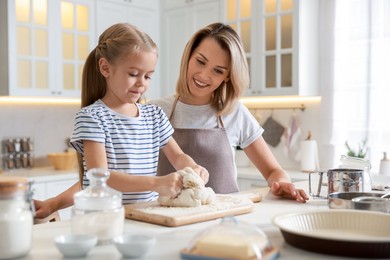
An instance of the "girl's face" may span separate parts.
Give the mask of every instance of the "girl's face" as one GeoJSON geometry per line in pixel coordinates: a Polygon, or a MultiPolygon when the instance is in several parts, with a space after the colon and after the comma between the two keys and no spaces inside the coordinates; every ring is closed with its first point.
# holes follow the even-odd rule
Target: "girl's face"
{"type": "Polygon", "coordinates": [[[153,73],[157,62],[157,55],[155,52],[147,51],[142,51],[137,55],[133,53],[121,58],[114,64],[108,63],[105,59],[101,59],[100,63],[101,71],[107,82],[107,90],[104,99],[108,99],[120,103],[135,103],[141,97],[143,93],[147,91],[153,73]]]}
{"type": "Polygon", "coordinates": [[[197,104],[207,104],[210,100],[212,93],[220,86],[222,82],[228,80],[230,64],[230,57],[228,52],[222,49],[214,39],[210,38],[205,38],[193,52],[189,60],[187,72],[187,82],[190,92],[195,99],[192,103],[197,104]]]}

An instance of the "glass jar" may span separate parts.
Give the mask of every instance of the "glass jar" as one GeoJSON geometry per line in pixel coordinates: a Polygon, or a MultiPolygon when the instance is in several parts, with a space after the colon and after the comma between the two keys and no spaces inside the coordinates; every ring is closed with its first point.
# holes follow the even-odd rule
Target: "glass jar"
{"type": "Polygon", "coordinates": [[[0,178],[0,228],[1,232],[0,241],[0,259],[6,259],[22,257],[30,251],[32,240],[33,213],[32,210],[32,193],[30,189],[30,184],[26,178],[18,177],[4,176],[0,178]]]}
{"type": "Polygon", "coordinates": [[[98,238],[98,244],[107,244],[111,243],[113,238],[123,233],[125,215],[123,206],[122,205],[122,193],[111,188],[106,184],[110,174],[109,170],[98,168],[88,170],[87,174],[90,184],[87,188],[79,192],[74,195],[74,205],[72,211],[71,229],[73,234],[85,234],[96,235],[98,238]]]}
{"type": "Polygon", "coordinates": [[[363,191],[366,192],[371,192],[372,190],[372,182],[370,173],[371,165],[369,160],[361,158],[346,156],[347,155],[342,155],[340,160],[341,166],[340,164],[339,168],[356,169],[364,170],[363,185],[363,191]]]}

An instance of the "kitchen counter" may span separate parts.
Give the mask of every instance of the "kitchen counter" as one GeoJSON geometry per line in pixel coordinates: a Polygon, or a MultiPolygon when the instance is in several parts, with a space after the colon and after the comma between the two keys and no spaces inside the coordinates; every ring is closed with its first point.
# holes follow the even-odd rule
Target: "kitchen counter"
{"type": "MultiPolygon", "coordinates": [[[[310,200],[305,204],[279,198],[268,193],[268,188],[259,190],[264,196],[263,201],[256,204],[253,212],[248,214],[237,216],[238,220],[249,222],[256,225],[264,231],[270,240],[271,244],[280,249],[280,254],[279,259],[343,259],[340,257],[318,254],[298,249],[286,244],[279,230],[272,223],[272,218],[277,215],[292,212],[300,212],[308,210],[328,210],[327,201],[322,199],[310,200]]],[[[156,244],[153,248],[143,259],[167,259],[171,260],[180,259],[180,250],[186,247],[194,236],[203,230],[217,224],[221,220],[213,220],[195,224],[172,228],[130,220],[125,220],[125,232],[147,234],[155,236],[157,240],[156,244]]],[[[24,259],[62,259],[62,256],[55,246],[53,240],[57,235],[70,233],[70,221],[62,221],[36,225],[33,228],[33,244],[30,253],[24,259]]],[[[121,255],[112,244],[103,246],[97,246],[90,251],[86,259],[121,259],[121,255]]],[[[306,181],[296,183],[297,187],[307,190],[308,183],[306,181]]]]}
{"type": "MultiPolygon", "coordinates": [[[[253,183],[249,185],[242,185],[245,187],[240,187],[240,190],[244,190],[246,186],[250,188],[262,187],[266,187],[267,183],[264,178],[258,170],[258,169],[252,166],[245,167],[237,167],[238,180],[239,184],[244,180],[248,181],[252,181],[253,183]]],[[[377,173],[371,173],[372,186],[377,188],[390,187],[390,175],[381,175],[377,173]]],[[[285,169],[287,173],[288,173],[290,177],[292,182],[307,181],[309,177],[309,173],[294,169],[285,169]]]]}
{"type": "MultiPolygon", "coordinates": [[[[246,178],[261,179],[265,181],[264,177],[263,176],[256,167],[248,166],[246,167],[238,167],[237,170],[238,178],[246,178]]],[[[289,175],[293,183],[294,182],[306,180],[307,180],[309,174],[298,170],[292,169],[285,169],[285,170],[289,175]]]]}
{"type": "MultiPolygon", "coordinates": [[[[64,171],[56,170],[52,167],[36,167],[38,168],[24,169],[17,169],[10,171],[6,171],[1,174],[0,175],[7,176],[18,176],[27,178],[32,184],[33,198],[39,200],[45,200],[49,198],[53,197],[64,191],[70,187],[78,181],[79,177],[78,170],[76,169],[68,171],[64,171]]],[[[62,220],[71,219],[71,212],[70,208],[58,211],[62,220]]]]}
{"type": "Polygon", "coordinates": [[[25,177],[29,179],[30,181],[34,181],[36,183],[52,181],[63,180],[78,178],[78,169],[64,171],[60,170],[56,170],[52,167],[37,167],[35,168],[26,168],[18,169],[7,171],[2,172],[0,175],[7,176],[16,176],[25,177]]]}

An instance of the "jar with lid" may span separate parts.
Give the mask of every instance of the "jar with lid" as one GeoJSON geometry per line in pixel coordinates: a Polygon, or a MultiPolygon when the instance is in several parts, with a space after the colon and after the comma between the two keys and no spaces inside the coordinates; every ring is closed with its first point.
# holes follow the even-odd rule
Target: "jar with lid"
{"type": "Polygon", "coordinates": [[[371,165],[369,160],[362,158],[346,156],[347,155],[342,155],[340,161],[340,168],[353,169],[357,169],[364,170],[363,183],[363,191],[366,192],[371,192],[372,190],[372,182],[370,173],[371,165]]]}
{"type": "Polygon", "coordinates": [[[1,232],[0,241],[0,259],[18,258],[28,254],[31,248],[32,238],[33,214],[31,185],[26,178],[10,176],[2,176],[0,179],[0,228],[1,232]]]}
{"type": "Polygon", "coordinates": [[[85,234],[96,235],[98,238],[98,244],[108,244],[112,242],[113,238],[123,233],[124,223],[124,208],[122,205],[122,193],[111,188],[106,184],[110,174],[108,170],[100,168],[95,168],[87,171],[87,177],[90,183],[88,187],[74,195],[74,205],[72,211],[71,229],[73,234],[85,234]]]}

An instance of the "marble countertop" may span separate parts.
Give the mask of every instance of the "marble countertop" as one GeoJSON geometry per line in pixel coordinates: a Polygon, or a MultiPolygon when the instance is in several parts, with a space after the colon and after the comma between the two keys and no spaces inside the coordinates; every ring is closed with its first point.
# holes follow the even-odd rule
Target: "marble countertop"
{"type": "MultiPolygon", "coordinates": [[[[260,178],[264,180],[264,178],[261,174],[258,169],[252,166],[249,166],[245,167],[238,167],[237,170],[238,177],[251,179],[252,178],[260,178]]],[[[301,181],[309,179],[308,178],[308,173],[293,169],[285,169],[290,176],[293,182],[301,181]]]]}
{"type": "Polygon", "coordinates": [[[52,181],[60,180],[64,180],[78,178],[78,170],[76,169],[67,171],[57,170],[56,170],[52,167],[35,167],[37,168],[25,169],[17,169],[9,171],[5,171],[0,174],[0,175],[7,176],[16,176],[25,177],[32,181],[36,183],[52,181]]]}
{"type": "MultiPolygon", "coordinates": [[[[237,170],[238,178],[244,178],[256,180],[257,179],[265,180],[264,178],[256,168],[252,166],[248,166],[246,167],[238,167],[237,170]]],[[[382,175],[375,173],[371,173],[371,176],[373,187],[390,187],[390,175],[382,175]]],[[[308,180],[309,176],[309,173],[300,171],[301,170],[293,169],[285,169],[290,176],[292,182],[303,181],[308,180]]]]}
{"type": "MultiPolygon", "coordinates": [[[[297,212],[317,210],[329,210],[327,200],[317,199],[311,199],[305,204],[279,198],[262,189],[264,197],[260,203],[256,203],[253,212],[235,217],[240,221],[245,221],[254,224],[265,232],[269,239],[272,245],[278,248],[280,252],[279,259],[344,259],[340,257],[325,255],[302,250],[291,246],[285,242],[281,233],[277,227],[272,224],[273,217],[282,214],[293,212],[297,212]]],[[[156,244],[148,254],[142,259],[163,259],[176,260],[180,259],[180,250],[188,246],[190,242],[198,233],[219,223],[220,219],[200,223],[176,227],[166,227],[137,221],[129,220],[125,220],[125,232],[136,234],[138,233],[147,234],[155,236],[157,240],[156,244]]],[[[33,245],[29,254],[24,259],[62,259],[62,255],[56,248],[53,241],[54,237],[58,235],[70,233],[70,221],[62,221],[36,225],[33,228],[33,245]]],[[[97,246],[91,250],[85,259],[121,259],[121,255],[112,244],[103,246],[97,246]]],[[[297,187],[306,189],[307,185],[307,181],[295,183],[297,187]]]]}
{"type": "MultiPolygon", "coordinates": [[[[18,169],[10,171],[3,171],[0,175],[9,176],[19,176],[26,177],[33,181],[37,183],[42,182],[71,179],[78,178],[78,169],[67,171],[62,171],[56,170],[52,167],[36,167],[38,168],[24,169],[18,169]]],[[[264,178],[256,168],[252,166],[247,166],[243,167],[237,167],[238,178],[244,178],[256,180],[257,179],[264,180],[264,178]]],[[[293,182],[308,180],[308,173],[295,169],[285,169],[290,176],[293,182]]],[[[390,175],[380,175],[372,172],[371,176],[373,184],[378,186],[383,185],[390,185],[390,175]]]]}

